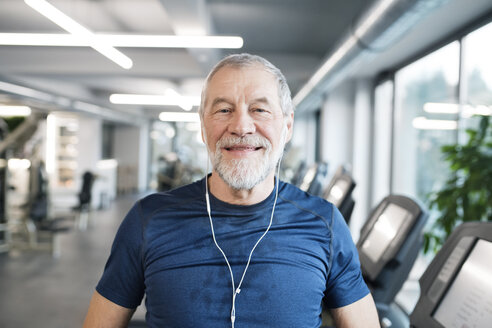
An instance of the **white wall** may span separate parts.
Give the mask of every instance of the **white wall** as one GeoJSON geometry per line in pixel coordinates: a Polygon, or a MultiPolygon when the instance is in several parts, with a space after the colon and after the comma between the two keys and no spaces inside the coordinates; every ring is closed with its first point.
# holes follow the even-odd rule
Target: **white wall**
{"type": "MultiPolygon", "coordinates": [[[[294,121],[293,134],[291,141],[291,148],[295,148],[296,156],[300,156],[300,160],[305,161],[308,166],[313,164],[315,159],[316,139],[316,123],[314,113],[309,113],[298,117],[295,117],[294,121]]],[[[284,162],[288,161],[288,159],[284,157],[284,162]]]]}
{"type": "Polygon", "coordinates": [[[99,160],[101,160],[102,154],[102,119],[80,116],[79,121],[78,133],[79,141],[77,146],[79,153],[77,161],[78,161],[78,176],[80,176],[87,170],[94,172],[96,169],[96,165],[99,160]]]}
{"type": "Polygon", "coordinates": [[[358,240],[360,231],[368,216],[370,211],[370,190],[371,154],[372,150],[371,145],[372,107],[372,84],[366,80],[360,80],[356,82],[354,113],[353,161],[352,173],[357,185],[353,193],[353,197],[356,201],[350,224],[350,226],[354,240],[358,240]]]}
{"type": "Polygon", "coordinates": [[[393,82],[387,81],[375,87],[374,111],[373,124],[374,127],[372,171],[372,177],[371,181],[372,187],[371,198],[370,202],[371,206],[376,206],[385,197],[390,194],[391,162],[392,121],[393,99],[393,82]]]}
{"type": "Polygon", "coordinates": [[[371,156],[372,152],[371,144],[372,108],[372,85],[367,79],[358,81],[347,81],[338,86],[326,96],[321,115],[321,128],[320,135],[321,159],[329,163],[329,179],[331,177],[339,165],[343,165],[352,175],[357,184],[354,190],[353,197],[355,201],[355,205],[350,222],[350,227],[354,241],[358,239],[361,228],[365,222],[370,211],[371,156]]]}
{"type": "Polygon", "coordinates": [[[114,132],[114,156],[117,160],[120,165],[134,165],[138,167],[138,158],[140,150],[140,136],[138,127],[124,125],[120,125],[115,127],[114,132]]]}
{"type": "Polygon", "coordinates": [[[321,159],[329,164],[329,176],[331,176],[339,165],[345,165],[351,170],[353,151],[354,110],[354,83],[350,82],[346,82],[335,89],[328,95],[322,109],[321,118],[320,143],[321,159]]]}
{"type": "MultiPolygon", "coordinates": [[[[102,159],[102,120],[98,118],[88,117],[80,115],[79,120],[78,134],[79,140],[78,145],[79,154],[77,160],[78,164],[77,185],[77,193],[81,190],[82,179],[81,178],[84,172],[89,171],[97,175],[97,163],[102,159]]],[[[91,207],[94,208],[100,208],[101,194],[106,192],[105,191],[104,181],[100,178],[94,181],[92,190],[91,207]]]]}

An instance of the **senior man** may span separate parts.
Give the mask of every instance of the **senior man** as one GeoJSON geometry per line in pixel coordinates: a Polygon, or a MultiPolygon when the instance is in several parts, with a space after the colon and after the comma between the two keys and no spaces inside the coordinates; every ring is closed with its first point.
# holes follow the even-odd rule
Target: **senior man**
{"type": "Polygon", "coordinates": [[[330,309],[337,327],[379,327],[377,314],[372,297],[362,278],[357,252],[343,217],[331,203],[308,194],[289,184],[282,182],[276,177],[285,145],[291,139],[294,114],[290,92],[284,76],[274,65],[259,56],[242,54],[228,56],[216,65],[207,78],[203,89],[200,110],[202,137],[207,147],[213,172],[198,182],[167,192],[154,194],[137,202],[123,221],[116,236],[104,272],[91,301],[84,327],[125,327],[134,310],[146,295],[146,319],[148,327],[319,327],[321,323],[322,301],[330,309]]]}

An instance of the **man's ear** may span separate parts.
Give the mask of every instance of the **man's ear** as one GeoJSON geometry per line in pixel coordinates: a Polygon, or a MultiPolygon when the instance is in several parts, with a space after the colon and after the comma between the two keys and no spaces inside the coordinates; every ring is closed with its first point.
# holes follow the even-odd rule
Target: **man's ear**
{"type": "Polygon", "coordinates": [[[285,139],[285,143],[289,142],[291,140],[293,132],[294,113],[293,111],[285,117],[286,135],[285,139]]]}
{"type": "Polygon", "coordinates": [[[200,117],[201,129],[201,134],[202,140],[206,146],[206,135],[204,126],[203,121],[202,117],[201,119],[200,117]]]}

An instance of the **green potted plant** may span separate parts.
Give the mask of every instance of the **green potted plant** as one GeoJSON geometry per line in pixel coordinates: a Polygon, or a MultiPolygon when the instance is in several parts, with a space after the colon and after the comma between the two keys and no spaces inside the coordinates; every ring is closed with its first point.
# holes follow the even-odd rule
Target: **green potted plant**
{"type": "Polygon", "coordinates": [[[452,173],[440,191],[431,193],[429,207],[437,209],[440,213],[433,225],[424,235],[424,254],[431,250],[437,252],[456,226],[466,221],[492,221],[492,121],[489,116],[481,116],[477,129],[467,129],[468,140],[466,144],[456,144],[443,146],[441,149],[444,159],[448,163],[452,173]]]}

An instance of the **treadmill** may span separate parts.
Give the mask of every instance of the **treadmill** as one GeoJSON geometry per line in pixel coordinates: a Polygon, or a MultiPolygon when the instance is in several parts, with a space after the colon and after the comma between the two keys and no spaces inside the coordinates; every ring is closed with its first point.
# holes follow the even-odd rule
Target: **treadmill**
{"type": "Polygon", "coordinates": [[[300,189],[312,195],[317,196],[322,196],[325,185],[326,177],[328,169],[328,164],[323,162],[319,163],[316,163],[309,168],[306,172],[302,180],[300,187],[300,189]]]}
{"type": "Polygon", "coordinates": [[[354,180],[351,175],[347,172],[343,166],[340,166],[335,173],[323,194],[323,198],[332,203],[337,207],[343,216],[348,225],[350,218],[354,208],[355,202],[352,197],[352,193],[356,185],[354,180]]]}
{"type": "Polygon", "coordinates": [[[418,328],[475,327],[479,328],[492,327],[492,222],[470,222],[462,224],[456,228],[423,274],[419,281],[421,294],[419,299],[410,317],[410,327],[418,328]]]}
{"type": "Polygon", "coordinates": [[[408,316],[394,302],[395,297],[402,287],[410,272],[417,257],[423,241],[422,231],[428,216],[421,205],[406,196],[390,195],[383,199],[373,211],[361,230],[360,238],[357,243],[363,276],[372,293],[378,312],[382,327],[408,327],[408,316]]]}
{"type": "Polygon", "coordinates": [[[292,184],[298,187],[302,184],[303,178],[307,170],[305,161],[301,161],[294,174],[291,180],[291,184],[292,184]]]}

